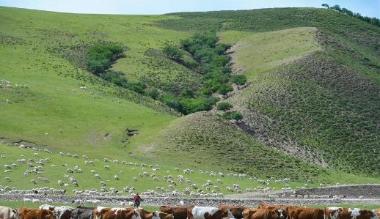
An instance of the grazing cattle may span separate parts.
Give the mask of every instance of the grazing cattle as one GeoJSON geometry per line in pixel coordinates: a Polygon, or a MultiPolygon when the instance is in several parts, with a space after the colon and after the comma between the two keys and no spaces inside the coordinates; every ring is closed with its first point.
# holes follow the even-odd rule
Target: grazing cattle
{"type": "Polygon", "coordinates": [[[195,207],[191,209],[191,213],[188,215],[188,219],[220,219],[225,218],[230,216],[232,216],[228,214],[228,209],[221,209],[214,207],[203,207],[195,206],[195,207]]]}
{"type": "Polygon", "coordinates": [[[55,219],[53,212],[49,210],[41,209],[22,208],[20,208],[18,212],[19,219],[55,219]]]}
{"type": "Polygon", "coordinates": [[[229,214],[232,214],[228,216],[230,217],[228,218],[234,218],[239,219],[243,218],[243,212],[245,208],[241,206],[224,205],[220,205],[218,209],[227,210],[229,214]]]}
{"type": "Polygon", "coordinates": [[[377,217],[375,213],[372,211],[363,209],[353,208],[355,209],[350,209],[347,211],[351,213],[351,218],[354,219],[375,219],[377,217]]]}
{"type": "Polygon", "coordinates": [[[74,219],[94,219],[94,209],[92,208],[79,207],[73,210],[72,209],[71,218],[74,219]]]}
{"type": "Polygon", "coordinates": [[[251,214],[252,215],[259,209],[257,208],[247,208],[243,210],[242,214],[244,219],[249,219],[251,218],[251,214]]]}
{"type": "Polygon", "coordinates": [[[285,210],[281,208],[274,209],[272,208],[259,208],[255,209],[247,209],[243,211],[244,219],[286,219],[287,217],[287,215],[286,210],[285,210]]]}
{"type": "Polygon", "coordinates": [[[286,209],[289,217],[289,219],[324,219],[324,211],[321,209],[315,208],[297,207],[291,206],[293,207],[289,207],[286,209]]]}
{"type": "Polygon", "coordinates": [[[141,219],[160,219],[160,217],[158,212],[149,212],[143,209],[138,209],[141,219]]]}
{"type": "Polygon", "coordinates": [[[112,208],[107,207],[103,207],[99,206],[98,207],[94,209],[94,218],[97,219],[102,219],[104,214],[112,210],[110,209],[112,208]]]}
{"type": "Polygon", "coordinates": [[[70,219],[72,211],[74,208],[67,206],[62,206],[56,207],[48,204],[44,204],[40,206],[39,205],[39,209],[48,210],[52,211],[57,219],[70,219]]]}
{"type": "MultiPolygon", "coordinates": [[[[338,218],[343,212],[343,208],[339,207],[328,207],[326,208],[325,209],[325,218],[328,219],[338,219],[338,218]]],[[[347,213],[342,215],[346,215],[348,218],[348,210],[347,208],[347,213]]]]}
{"type": "MultiPolygon", "coordinates": [[[[139,211],[132,208],[111,208],[99,207],[93,211],[96,218],[101,219],[141,219],[139,211]]],[[[159,219],[157,215],[157,217],[153,219],[159,219]]]]}
{"type": "Polygon", "coordinates": [[[174,218],[175,219],[187,219],[188,215],[188,208],[191,212],[192,207],[175,207],[165,206],[161,206],[160,209],[160,211],[168,214],[172,214],[174,218]]]}
{"type": "Polygon", "coordinates": [[[60,207],[55,207],[54,212],[55,215],[57,219],[71,219],[72,213],[72,212],[74,209],[74,208],[67,206],[58,206],[60,207]]]}
{"type": "Polygon", "coordinates": [[[349,208],[333,207],[329,207],[325,209],[325,213],[326,219],[374,219],[377,217],[375,212],[373,211],[367,210],[363,210],[356,208],[349,208]]]}
{"type": "Polygon", "coordinates": [[[16,214],[18,213],[16,209],[8,208],[10,207],[0,206],[0,219],[17,219],[18,215],[16,214]]]}

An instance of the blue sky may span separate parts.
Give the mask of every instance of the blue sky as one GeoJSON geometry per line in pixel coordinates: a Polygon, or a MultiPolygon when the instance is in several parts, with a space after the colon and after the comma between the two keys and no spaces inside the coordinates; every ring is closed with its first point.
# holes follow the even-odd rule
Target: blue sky
{"type": "Polygon", "coordinates": [[[7,6],[65,12],[84,13],[119,14],[160,14],[172,12],[193,11],[227,10],[244,9],[250,9],[276,7],[319,7],[323,3],[327,3],[331,5],[338,4],[351,10],[367,16],[380,18],[380,0],[0,0],[0,6],[7,6]]]}

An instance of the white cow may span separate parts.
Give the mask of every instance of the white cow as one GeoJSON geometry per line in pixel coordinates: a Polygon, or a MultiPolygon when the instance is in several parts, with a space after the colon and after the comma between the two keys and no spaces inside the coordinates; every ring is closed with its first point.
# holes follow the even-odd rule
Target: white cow
{"type": "Polygon", "coordinates": [[[17,211],[16,209],[8,208],[10,207],[0,206],[0,218],[3,219],[17,219],[18,217],[17,211]]]}

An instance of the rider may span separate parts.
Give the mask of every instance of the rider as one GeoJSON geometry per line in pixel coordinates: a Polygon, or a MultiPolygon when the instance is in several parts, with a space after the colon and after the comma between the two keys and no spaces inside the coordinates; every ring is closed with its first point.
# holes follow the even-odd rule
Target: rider
{"type": "Polygon", "coordinates": [[[137,194],[133,197],[134,205],[134,207],[137,208],[140,206],[140,202],[142,201],[141,196],[140,198],[139,193],[135,193],[137,194]]]}

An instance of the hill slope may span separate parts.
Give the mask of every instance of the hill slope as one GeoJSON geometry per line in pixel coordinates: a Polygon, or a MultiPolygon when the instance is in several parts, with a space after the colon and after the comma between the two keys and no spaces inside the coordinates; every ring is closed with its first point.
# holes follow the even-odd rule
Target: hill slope
{"type": "MultiPolygon", "coordinates": [[[[247,75],[251,84],[248,89],[238,93],[229,100],[243,115],[243,128],[265,143],[297,157],[309,160],[317,164],[356,173],[362,173],[378,176],[380,172],[379,159],[379,110],[380,102],[379,78],[380,68],[379,57],[380,53],[379,46],[380,28],[332,10],[304,8],[286,8],[282,9],[269,9],[246,11],[235,11],[200,13],[179,13],[182,19],[161,21],[160,25],[167,28],[182,30],[188,28],[197,29],[201,31],[211,27],[221,32],[222,40],[236,43],[234,56],[236,69],[247,75]],[[313,42],[301,38],[296,47],[286,49],[293,41],[281,36],[282,32],[289,33],[294,27],[316,27],[317,31],[313,42]],[[309,47],[309,51],[315,51],[319,46],[322,50],[303,58],[307,53],[307,45],[317,45],[309,47]],[[294,60],[295,54],[302,59],[290,64],[288,59],[294,60]],[[271,48],[273,41],[281,43],[273,44],[276,48],[271,48]],[[204,25],[196,25],[201,19],[204,25]],[[287,68],[282,65],[288,63],[287,68]]],[[[305,31],[304,36],[311,35],[305,31]]]]}
{"type": "MultiPolygon", "coordinates": [[[[53,186],[64,176],[54,174],[54,165],[61,166],[65,164],[56,153],[60,151],[89,155],[93,159],[109,158],[161,166],[160,176],[177,173],[174,167],[245,173],[256,177],[240,179],[243,189],[262,186],[261,178],[275,178],[281,181],[268,180],[270,187],[303,186],[305,181],[314,186],[324,183],[350,183],[379,182],[379,146],[380,97],[379,86],[380,28],[336,12],[320,9],[296,8],[198,13],[185,13],[157,16],[88,15],[56,13],[0,7],[0,141],[8,145],[21,144],[47,148],[55,152],[43,154],[52,160],[52,165],[46,168],[50,182],[42,185],[53,186]],[[214,110],[182,116],[155,95],[167,98],[182,92],[187,93],[202,84],[203,74],[195,69],[166,57],[162,50],[168,42],[176,46],[196,32],[215,30],[221,43],[231,44],[232,70],[248,77],[248,84],[224,96],[216,95],[223,102],[232,102],[233,109],[242,113],[243,121],[235,123],[223,119],[221,111],[214,110]],[[111,80],[105,80],[88,70],[86,65],[88,49],[100,43],[115,43],[124,47],[123,56],[114,61],[109,70],[128,80],[127,86],[119,86],[111,80]],[[290,178],[290,183],[283,178],[290,178]]],[[[167,185],[167,182],[150,180],[143,184],[130,180],[146,168],[124,172],[125,166],[116,164],[106,178],[111,186],[121,188],[123,183],[145,190],[167,185]],[[120,174],[123,182],[113,181],[112,174],[120,174]]],[[[1,145],[12,159],[0,160],[1,165],[8,165],[25,151],[1,145]]],[[[22,169],[8,173],[13,180],[9,184],[20,187],[17,181],[23,179],[22,169]]],[[[232,174],[223,179],[222,192],[231,192],[225,188],[237,180],[232,174]]],[[[197,172],[189,179],[198,184],[204,183],[206,174],[197,172]]],[[[101,188],[99,181],[80,184],[80,188],[101,188]]],[[[86,167],[84,176],[78,175],[79,181],[85,181],[91,169],[86,167]]],[[[106,172],[100,163],[93,168],[102,173],[106,172]]],[[[195,62],[192,56],[183,50],[185,59],[195,62]]],[[[81,166],[82,160],[67,158],[74,164],[81,166]]],[[[24,188],[32,188],[34,184],[30,181],[24,188]]],[[[183,191],[187,185],[180,185],[176,189],[183,191]]],[[[9,183],[3,177],[0,184],[9,183]]]]}

